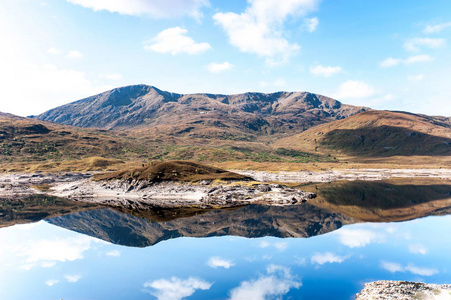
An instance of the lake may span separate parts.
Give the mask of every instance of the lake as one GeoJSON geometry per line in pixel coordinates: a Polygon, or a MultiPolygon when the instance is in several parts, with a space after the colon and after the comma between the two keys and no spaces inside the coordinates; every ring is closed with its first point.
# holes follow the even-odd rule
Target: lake
{"type": "Polygon", "coordinates": [[[451,226],[451,195],[450,182],[436,181],[339,182],[304,186],[305,190],[315,190],[319,197],[302,205],[279,207],[253,205],[231,209],[217,210],[186,209],[168,210],[155,208],[143,211],[130,211],[99,207],[57,198],[41,196],[22,199],[3,199],[0,211],[0,264],[0,299],[242,299],[352,299],[363,287],[364,283],[377,280],[404,280],[443,284],[451,282],[451,239],[449,233],[451,226]]]}

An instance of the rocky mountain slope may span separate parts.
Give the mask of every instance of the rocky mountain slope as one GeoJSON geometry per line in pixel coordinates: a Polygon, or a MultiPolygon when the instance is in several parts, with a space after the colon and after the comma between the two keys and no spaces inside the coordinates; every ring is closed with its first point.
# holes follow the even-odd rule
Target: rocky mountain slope
{"type": "Polygon", "coordinates": [[[274,143],[274,147],[282,147],[325,154],[339,154],[380,157],[399,155],[400,156],[451,156],[451,125],[447,122],[447,118],[422,115],[404,112],[384,111],[367,111],[344,119],[313,127],[300,134],[287,138],[282,139],[274,143]]]}
{"type": "Polygon", "coordinates": [[[155,132],[162,131],[168,134],[178,136],[203,137],[213,136],[225,139],[241,139],[248,140],[257,135],[284,133],[295,134],[315,125],[344,118],[369,109],[362,107],[357,107],[343,104],[336,100],[323,96],[306,92],[281,92],[268,94],[260,93],[247,93],[234,95],[188,94],[184,95],[162,91],[152,86],[142,85],[135,85],[115,89],[84,99],[79,100],[53,109],[37,116],[38,119],[74,126],[107,129],[126,129],[140,127],[155,132]]]}

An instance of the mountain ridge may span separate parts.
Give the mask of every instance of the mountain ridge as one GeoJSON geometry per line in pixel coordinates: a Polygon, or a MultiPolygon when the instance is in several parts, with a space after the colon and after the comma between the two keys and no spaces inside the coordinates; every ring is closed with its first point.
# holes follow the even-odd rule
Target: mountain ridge
{"type": "Polygon", "coordinates": [[[181,127],[178,131],[185,135],[198,132],[202,132],[205,127],[212,128],[219,132],[227,132],[237,135],[244,134],[265,135],[281,133],[301,132],[309,127],[334,120],[341,119],[360,112],[370,110],[369,108],[347,105],[329,97],[307,92],[287,92],[265,93],[251,92],[231,95],[202,93],[190,94],[180,94],[163,91],[153,86],[145,85],[131,85],[110,90],[103,93],[69,103],[35,116],[38,119],[69,125],[101,129],[126,129],[150,126],[159,126],[163,128],[168,125],[181,127]]]}

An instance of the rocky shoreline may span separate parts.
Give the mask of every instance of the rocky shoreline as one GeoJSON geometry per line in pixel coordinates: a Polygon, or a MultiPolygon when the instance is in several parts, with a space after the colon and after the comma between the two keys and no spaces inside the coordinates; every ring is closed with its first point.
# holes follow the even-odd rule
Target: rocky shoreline
{"type": "Polygon", "coordinates": [[[254,178],[256,180],[263,182],[280,182],[291,183],[328,182],[342,180],[361,180],[365,181],[384,180],[394,178],[434,178],[446,180],[451,180],[451,169],[343,169],[339,170],[331,170],[316,172],[305,171],[293,172],[284,171],[276,172],[271,172],[247,170],[230,170],[236,173],[254,178]]]}
{"type": "Polygon", "coordinates": [[[374,282],[366,283],[363,290],[356,295],[356,300],[399,300],[422,299],[426,300],[433,299],[451,299],[451,285],[449,284],[440,285],[414,282],[400,281],[388,281],[384,280],[374,282]]]}
{"type": "Polygon", "coordinates": [[[315,194],[288,187],[283,185],[262,183],[248,184],[241,182],[218,183],[210,180],[205,180],[198,183],[172,182],[131,181],[121,180],[97,181],[92,180],[93,173],[66,173],[56,174],[33,173],[29,174],[9,174],[0,178],[0,196],[27,196],[35,194],[46,194],[80,201],[113,206],[119,206],[131,209],[145,209],[150,206],[166,207],[195,206],[203,208],[210,207],[230,207],[251,204],[278,205],[290,205],[299,204],[315,197],[315,194]]]}
{"type": "Polygon", "coordinates": [[[382,180],[396,177],[401,178],[439,178],[445,180],[451,180],[451,169],[350,169],[346,170],[332,170],[321,172],[282,172],[274,173],[259,171],[237,170],[233,172],[254,178],[258,183],[235,182],[225,183],[219,183],[207,180],[196,183],[169,181],[160,182],[115,180],[107,181],[92,181],[93,172],[78,172],[46,173],[40,172],[32,173],[0,174],[0,196],[27,196],[37,194],[46,194],[94,203],[142,209],[150,205],[169,207],[184,205],[189,206],[209,207],[222,206],[229,207],[249,204],[290,205],[301,203],[313,198],[314,194],[270,182],[292,183],[325,182],[340,180],[382,180]]]}

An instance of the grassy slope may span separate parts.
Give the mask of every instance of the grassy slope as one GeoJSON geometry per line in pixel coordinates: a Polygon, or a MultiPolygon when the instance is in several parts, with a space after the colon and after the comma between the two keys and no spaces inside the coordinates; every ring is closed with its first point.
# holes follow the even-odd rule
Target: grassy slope
{"type": "Polygon", "coordinates": [[[170,135],[145,135],[140,131],[112,131],[85,129],[0,113],[0,171],[67,171],[121,169],[120,161],[126,161],[137,167],[154,160],[188,160],[211,163],[232,161],[269,162],[307,162],[330,161],[330,157],[283,149],[274,149],[264,142],[258,141],[243,141],[179,137],[170,135]]]}
{"type": "Polygon", "coordinates": [[[450,163],[451,149],[451,125],[437,118],[400,112],[380,111],[371,111],[358,114],[342,120],[316,126],[298,135],[276,141],[273,145],[277,147],[283,147],[326,155],[331,154],[347,161],[356,161],[366,163],[426,164],[431,163],[437,164],[441,162],[450,163]]]}
{"type": "Polygon", "coordinates": [[[100,174],[98,174],[93,178],[96,180],[106,180],[119,179],[132,181],[133,180],[146,180],[155,182],[166,181],[176,181],[195,182],[203,180],[250,180],[251,178],[221,169],[187,161],[167,161],[165,162],[156,162],[144,167],[100,174]]]}
{"type": "Polygon", "coordinates": [[[446,118],[436,118],[405,113],[382,111],[370,111],[341,120],[314,127],[300,134],[273,141],[270,136],[249,141],[240,138],[236,140],[232,139],[178,136],[170,131],[139,128],[127,131],[111,131],[84,129],[0,113],[0,171],[54,171],[117,170],[123,168],[122,162],[128,162],[130,167],[140,167],[153,161],[166,160],[187,160],[203,162],[227,169],[253,169],[277,171],[318,170],[336,168],[384,167],[388,168],[405,167],[451,167],[451,126],[446,118]]]}

